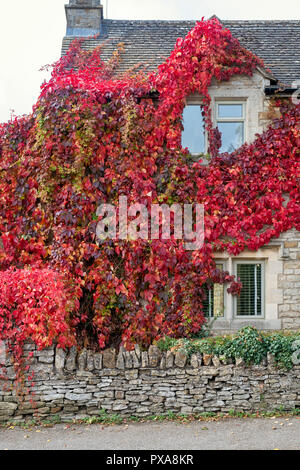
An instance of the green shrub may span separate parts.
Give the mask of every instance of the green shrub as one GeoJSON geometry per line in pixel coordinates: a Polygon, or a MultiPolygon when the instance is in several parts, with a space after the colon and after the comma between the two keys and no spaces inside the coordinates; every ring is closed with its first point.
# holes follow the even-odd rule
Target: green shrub
{"type": "Polygon", "coordinates": [[[279,333],[275,333],[267,337],[266,340],[268,344],[268,351],[274,356],[276,363],[288,369],[292,368],[293,364],[292,360],[292,356],[294,351],[293,349],[293,345],[296,339],[300,339],[300,335],[294,336],[296,335],[283,335],[279,333]]]}
{"type": "Polygon", "coordinates": [[[229,359],[242,358],[247,365],[254,364],[258,365],[266,358],[268,353],[273,355],[277,365],[287,369],[291,369],[293,365],[292,356],[295,352],[295,340],[300,341],[300,332],[294,333],[286,333],[282,332],[274,333],[263,333],[258,331],[255,327],[247,326],[238,331],[237,334],[228,336],[208,337],[193,339],[175,339],[167,337],[158,341],[157,345],[161,351],[176,350],[182,350],[186,353],[188,357],[195,353],[215,355],[219,357],[223,356],[229,359]]]}
{"type": "Polygon", "coordinates": [[[226,357],[235,358],[242,358],[246,364],[254,363],[255,364],[259,364],[263,359],[267,357],[268,347],[266,340],[262,334],[255,328],[250,326],[248,326],[241,329],[237,334],[226,346],[224,353],[226,357]]]}
{"type": "Polygon", "coordinates": [[[177,345],[178,340],[169,337],[165,337],[161,339],[157,342],[157,344],[158,348],[162,351],[167,351],[171,349],[177,345]]]}

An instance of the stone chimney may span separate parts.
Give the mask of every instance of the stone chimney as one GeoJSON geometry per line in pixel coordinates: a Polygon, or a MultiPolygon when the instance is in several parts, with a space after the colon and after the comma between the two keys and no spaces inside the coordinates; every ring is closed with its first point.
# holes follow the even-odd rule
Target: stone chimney
{"type": "Polygon", "coordinates": [[[103,7],[100,2],[100,0],[69,0],[69,4],[65,6],[67,21],[67,30],[66,35],[69,36],[83,37],[97,35],[101,33],[101,25],[103,18],[103,7]]]}

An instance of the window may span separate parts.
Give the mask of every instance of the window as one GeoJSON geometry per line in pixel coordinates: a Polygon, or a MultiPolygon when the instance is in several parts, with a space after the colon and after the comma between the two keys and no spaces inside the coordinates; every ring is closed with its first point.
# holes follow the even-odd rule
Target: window
{"type": "Polygon", "coordinates": [[[217,126],[219,130],[222,134],[222,144],[220,152],[232,152],[236,149],[240,147],[245,141],[245,103],[241,102],[216,102],[216,114],[217,126]]]}
{"type": "Polygon", "coordinates": [[[236,262],[236,275],[241,281],[243,285],[240,296],[236,297],[236,316],[263,316],[264,280],[264,266],[263,262],[241,262],[236,262]]]}
{"type": "MultiPolygon", "coordinates": [[[[214,284],[211,289],[205,288],[206,294],[206,298],[203,304],[205,316],[210,318],[219,317],[224,317],[224,284],[214,284]]],[[[217,269],[223,269],[223,264],[216,264],[217,269]]]]}
{"type": "Polygon", "coordinates": [[[183,148],[187,147],[189,149],[190,153],[196,155],[205,152],[205,140],[204,119],[202,115],[202,109],[200,105],[188,105],[184,108],[183,115],[183,125],[184,129],[182,133],[182,146],[183,148]]]}

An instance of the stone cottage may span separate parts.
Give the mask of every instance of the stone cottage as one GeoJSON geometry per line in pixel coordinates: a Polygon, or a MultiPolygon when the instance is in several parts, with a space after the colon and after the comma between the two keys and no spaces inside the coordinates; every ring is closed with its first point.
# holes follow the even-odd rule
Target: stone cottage
{"type": "MultiPolygon", "coordinates": [[[[300,39],[300,21],[224,21],[220,20],[244,46],[262,59],[269,70],[257,69],[253,77],[239,76],[233,77],[229,82],[213,83],[210,90],[214,123],[222,132],[222,151],[232,151],[246,142],[250,143],[255,138],[255,134],[262,132],[270,122],[269,103],[275,92],[287,99],[292,99],[300,85],[300,39]]],[[[207,317],[219,317],[212,327],[219,331],[232,331],[249,324],[265,330],[292,329],[300,329],[300,232],[292,230],[282,234],[279,239],[273,239],[271,243],[255,252],[245,251],[236,257],[224,254],[217,259],[218,263],[231,273],[241,278],[243,285],[241,296],[237,299],[230,295],[221,285],[217,285],[210,291],[206,307],[207,317]]],[[[194,27],[195,21],[140,21],[104,19],[103,8],[99,0],[70,0],[66,6],[67,26],[66,35],[63,40],[62,53],[64,55],[75,37],[84,37],[83,47],[87,50],[104,43],[102,58],[108,59],[121,42],[125,49],[117,72],[125,71],[129,68],[153,70],[167,58],[174,47],[177,38],[185,36],[194,27]]],[[[200,96],[190,96],[184,109],[182,143],[193,154],[205,153],[207,143],[203,129],[200,96]]]]}

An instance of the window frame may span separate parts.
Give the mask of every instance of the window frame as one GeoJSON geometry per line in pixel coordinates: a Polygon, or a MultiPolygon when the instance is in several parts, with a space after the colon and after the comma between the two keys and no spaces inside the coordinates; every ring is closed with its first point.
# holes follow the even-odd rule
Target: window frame
{"type": "MultiPolygon", "coordinates": [[[[218,127],[218,122],[243,122],[243,141],[242,145],[247,142],[248,137],[247,118],[247,97],[239,97],[221,98],[217,97],[212,102],[214,127],[218,127]],[[219,111],[218,104],[229,105],[242,105],[243,112],[243,116],[240,118],[219,118],[219,111]]],[[[195,97],[190,96],[186,102],[185,107],[190,106],[196,106],[203,107],[203,100],[199,97],[195,96],[195,97]]],[[[208,138],[207,133],[204,121],[204,154],[207,154],[208,150],[208,138]]],[[[190,153],[192,157],[198,157],[202,153],[190,153]]],[[[182,135],[181,137],[181,143],[182,141],[182,135]]]]}
{"type": "Polygon", "coordinates": [[[237,296],[235,296],[233,306],[233,317],[240,320],[242,319],[249,320],[257,319],[261,319],[265,318],[265,288],[266,280],[265,271],[266,273],[265,264],[265,260],[249,260],[240,259],[236,260],[233,260],[234,274],[237,279],[237,266],[240,264],[257,265],[257,264],[261,265],[261,314],[259,315],[256,314],[252,315],[238,315],[237,310],[237,296]]]}
{"type": "Polygon", "coordinates": [[[228,123],[232,122],[233,123],[243,123],[243,141],[241,145],[245,144],[247,140],[247,100],[239,98],[240,99],[231,99],[219,98],[215,100],[214,106],[215,108],[215,125],[218,129],[218,123],[226,122],[228,123]],[[219,105],[242,105],[242,117],[219,117],[219,105]]]}

